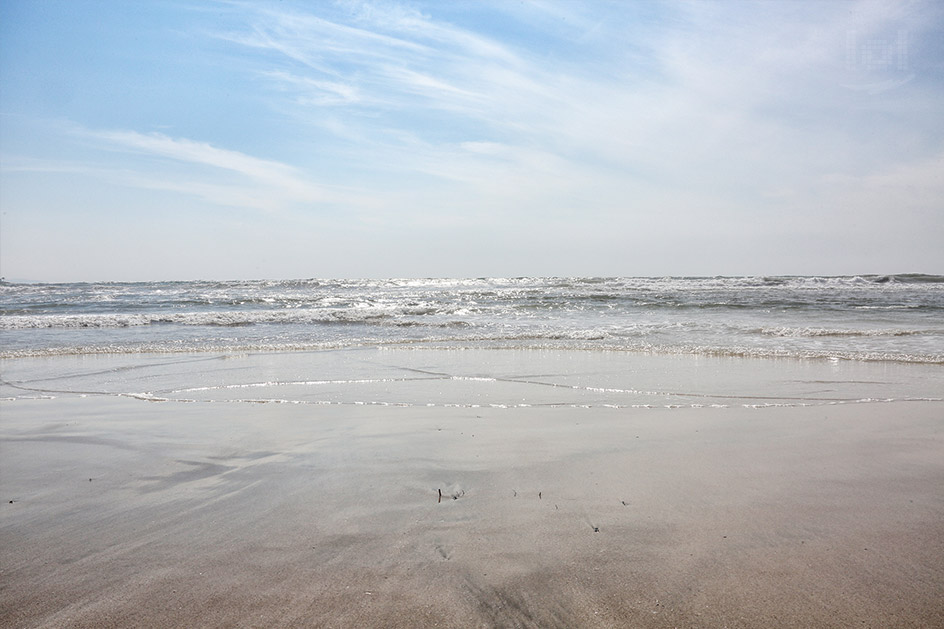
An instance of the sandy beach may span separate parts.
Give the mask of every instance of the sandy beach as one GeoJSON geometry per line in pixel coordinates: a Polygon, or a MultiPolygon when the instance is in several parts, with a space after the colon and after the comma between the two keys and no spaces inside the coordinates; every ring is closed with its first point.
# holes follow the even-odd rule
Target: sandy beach
{"type": "Polygon", "coordinates": [[[452,0],[0,0],[0,629],[944,629],[944,0],[452,0]]]}
{"type": "Polygon", "coordinates": [[[0,450],[0,625],[7,627],[898,627],[944,627],[944,403],[929,400],[772,407],[616,408],[598,405],[540,406],[320,404],[154,401],[88,393],[3,401],[0,450]]]}

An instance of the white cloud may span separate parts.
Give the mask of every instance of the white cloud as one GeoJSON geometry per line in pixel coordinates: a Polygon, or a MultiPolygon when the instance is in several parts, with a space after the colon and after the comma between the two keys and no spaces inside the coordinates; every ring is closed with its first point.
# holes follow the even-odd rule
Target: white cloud
{"type": "Polygon", "coordinates": [[[343,81],[321,80],[296,75],[286,71],[279,70],[263,72],[264,76],[277,84],[282,84],[284,89],[296,91],[299,95],[299,102],[304,105],[313,105],[317,106],[330,105],[346,105],[360,103],[364,101],[361,91],[351,83],[343,81]]]}
{"type": "MultiPolygon", "coordinates": [[[[551,211],[549,205],[583,203],[587,216],[645,202],[672,208],[680,220],[699,220],[704,207],[728,207],[730,212],[757,213],[759,200],[809,195],[823,173],[842,165],[856,172],[879,167],[890,158],[875,149],[876,138],[851,134],[833,124],[838,111],[859,97],[842,87],[850,11],[844,4],[822,4],[814,11],[791,4],[749,6],[685,2],[661,6],[645,29],[633,24],[635,7],[605,7],[616,27],[565,2],[495,8],[513,15],[520,24],[557,22],[555,37],[569,28],[575,34],[601,28],[631,28],[625,35],[635,51],[629,57],[613,56],[613,43],[588,42],[579,62],[557,57],[552,63],[518,41],[501,41],[396,3],[346,3],[347,13],[316,19],[276,10],[250,13],[252,29],[275,54],[269,76],[329,95],[307,99],[298,120],[311,120],[313,129],[333,128],[350,140],[338,154],[362,172],[395,172],[428,187],[427,202],[439,191],[441,203],[464,208],[475,203],[531,215],[551,211]],[[323,87],[332,73],[350,98],[334,98],[323,87]],[[312,75],[291,64],[303,58],[312,75]],[[430,112],[430,124],[422,123],[423,113],[430,112]]],[[[872,2],[851,13],[872,32],[895,16],[872,2]]],[[[405,191],[388,182],[382,192],[394,201],[405,191]]]]}
{"type": "MultiPolygon", "coordinates": [[[[443,250],[475,233],[487,240],[501,233],[506,249],[489,264],[528,258],[515,252],[515,241],[536,233],[545,252],[568,250],[569,260],[613,258],[613,266],[594,273],[621,273],[619,240],[624,233],[643,234],[649,252],[671,249],[680,233],[701,248],[677,252],[697,272],[716,242],[752,242],[753,253],[741,256],[746,273],[758,255],[779,250],[784,266],[793,262],[781,235],[791,229],[837,238],[847,230],[850,206],[867,208],[869,229],[906,207],[911,232],[923,218],[930,232],[941,227],[943,129],[938,121],[942,89],[920,72],[918,43],[940,20],[921,25],[922,5],[875,2],[755,3],[691,2],[643,3],[493,2],[464,7],[446,3],[366,2],[295,4],[226,3],[226,30],[209,38],[209,61],[218,90],[241,100],[260,120],[228,114],[224,102],[206,107],[221,114],[202,138],[200,123],[182,124],[171,115],[149,121],[146,129],[165,128],[165,134],[145,133],[129,125],[119,130],[88,130],[92,123],[70,133],[95,149],[87,160],[63,156],[17,166],[84,175],[147,191],[185,195],[216,206],[281,212],[272,229],[290,232],[316,218],[322,234],[355,234],[365,248],[396,254],[441,238],[443,250]],[[850,40],[878,41],[901,26],[909,32],[909,81],[875,93],[850,88],[850,40]]],[[[724,252],[736,272],[737,248],[724,252]]],[[[888,230],[908,233],[891,219],[888,230]]]]}
{"type": "Polygon", "coordinates": [[[92,130],[75,127],[72,132],[79,137],[125,155],[120,166],[102,156],[102,163],[88,162],[80,165],[59,161],[33,163],[32,168],[61,172],[74,171],[110,181],[119,185],[174,192],[198,197],[220,206],[249,208],[273,212],[301,207],[314,208],[321,206],[345,207],[353,213],[359,208],[372,206],[373,202],[361,193],[341,186],[320,184],[297,168],[278,161],[257,158],[238,151],[220,148],[207,143],[155,133],[147,134],[122,130],[92,130]],[[153,163],[155,157],[163,163],[153,163]]]}

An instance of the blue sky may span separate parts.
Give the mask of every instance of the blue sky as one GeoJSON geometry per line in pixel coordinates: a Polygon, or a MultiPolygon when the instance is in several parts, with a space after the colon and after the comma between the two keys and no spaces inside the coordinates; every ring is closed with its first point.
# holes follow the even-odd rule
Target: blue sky
{"type": "Polygon", "coordinates": [[[944,4],[932,2],[426,2],[115,2],[6,0],[0,6],[0,271],[4,277],[42,281],[423,276],[814,274],[944,272],[944,4]]]}

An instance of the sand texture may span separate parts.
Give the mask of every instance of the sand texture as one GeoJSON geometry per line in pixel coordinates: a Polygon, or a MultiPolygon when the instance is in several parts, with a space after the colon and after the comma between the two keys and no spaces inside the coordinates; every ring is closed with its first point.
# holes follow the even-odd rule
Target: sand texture
{"type": "Polygon", "coordinates": [[[153,403],[132,399],[92,397],[4,402],[0,456],[0,626],[16,627],[943,627],[944,618],[944,404],[937,402],[866,403],[790,408],[613,409],[609,408],[413,408],[341,405],[153,403]]]}

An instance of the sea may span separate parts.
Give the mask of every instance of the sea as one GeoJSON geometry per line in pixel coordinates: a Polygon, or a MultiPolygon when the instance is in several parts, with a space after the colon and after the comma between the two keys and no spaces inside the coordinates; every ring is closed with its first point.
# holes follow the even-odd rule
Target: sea
{"type": "Polygon", "coordinates": [[[130,283],[4,284],[0,287],[0,358],[42,355],[161,352],[283,351],[375,346],[430,346],[452,348],[548,348],[758,357],[786,357],[944,364],[944,275],[866,275],[835,277],[681,277],[420,279],[136,282],[130,283]]]}
{"type": "Polygon", "coordinates": [[[276,280],[65,283],[3,283],[0,287],[0,362],[9,399],[68,390],[138,396],[147,399],[286,401],[319,403],[568,404],[576,405],[747,404],[755,398],[779,403],[887,399],[940,399],[944,392],[944,275],[900,274],[896,275],[739,277],[540,277],[449,279],[276,280]],[[149,372],[165,376],[91,382],[83,374],[149,372]],[[231,362],[212,376],[201,372],[201,361],[243,356],[240,370],[231,362]],[[65,377],[69,386],[52,387],[36,383],[65,377]]]}

